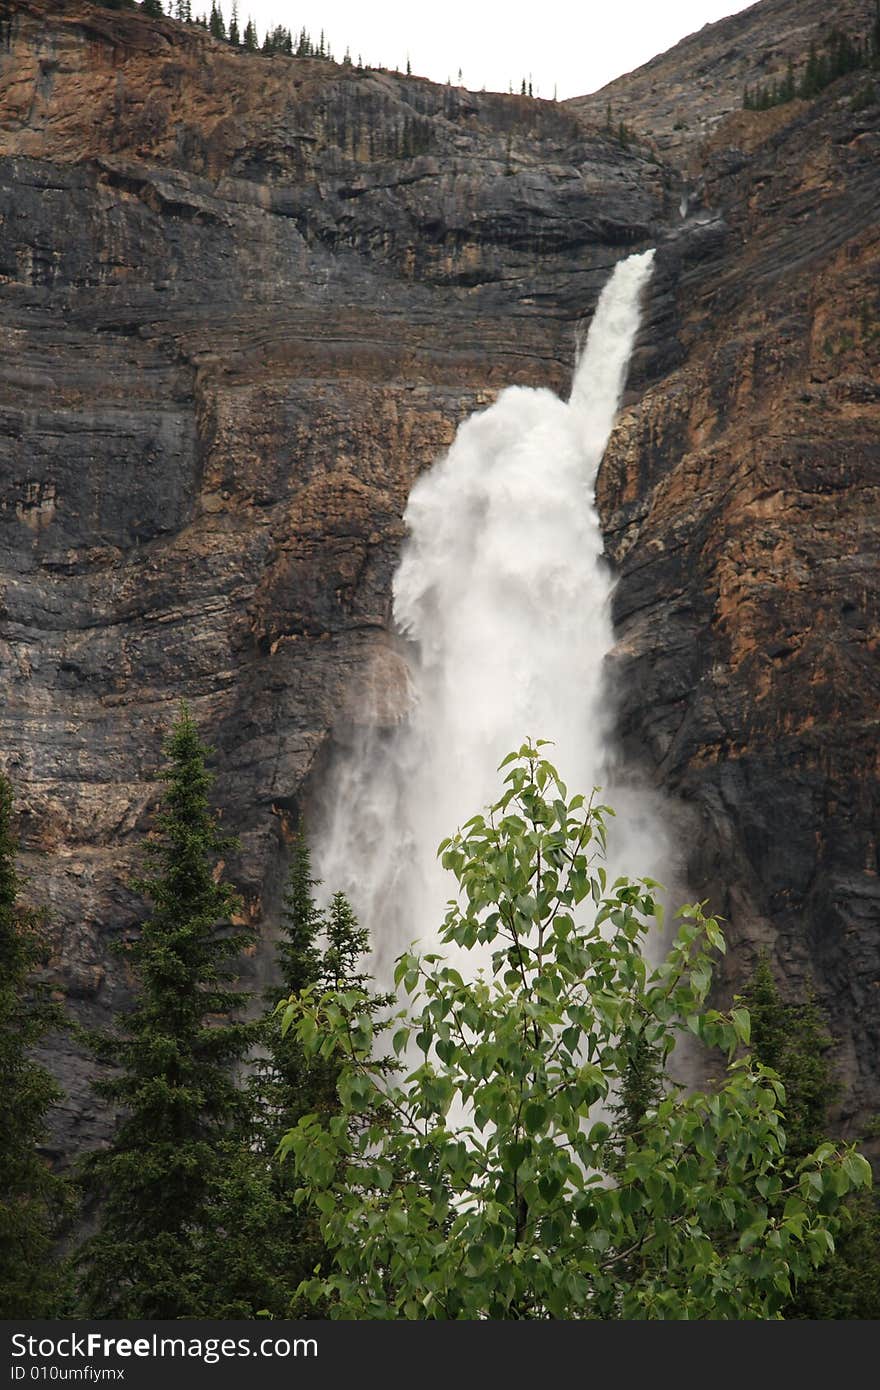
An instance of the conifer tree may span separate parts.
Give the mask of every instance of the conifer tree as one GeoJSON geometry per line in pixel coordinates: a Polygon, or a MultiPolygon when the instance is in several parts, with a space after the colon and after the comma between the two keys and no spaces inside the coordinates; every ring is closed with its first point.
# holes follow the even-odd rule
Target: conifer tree
{"type": "Polygon", "coordinates": [[[810,994],[798,1002],[785,1003],[780,997],[766,953],[762,953],[744,995],[751,1017],[751,1043],[754,1056],[779,1073],[786,1087],[786,1128],[788,1151],[801,1157],[815,1149],[827,1136],[829,1106],[836,1092],[828,1057],[832,1041],[815,998],[810,994]]]}
{"type": "Polygon", "coordinates": [[[318,883],[312,876],[309,846],[301,823],[294,844],[286,891],[282,903],[281,928],[277,951],[280,979],[278,987],[269,992],[268,999],[273,1008],[267,1031],[268,1060],[258,1069],[263,1125],[262,1148],[273,1155],[282,1134],[302,1115],[312,1110],[328,1110],[335,1092],[335,1072],[320,1059],[308,1061],[293,1036],[282,1036],[278,1020],[274,1015],[274,1006],[282,996],[299,995],[322,978],[322,961],[318,940],[324,929],[324,915],[318,907],[313,892],[318,883]]]}
{"type": "Polygon", "coordinates": [[[608,1108],[615,1119],[613,1133],[624,1141],[639,1136],[647,1114],[659,1106],[665,1091],[664,1077],[665,1073],[663,1057],[658,1048],[651,1043],[642,1029],[622,1042],[626,1052],[621,1082],[616,1098],[608,1108]]]}
{"type": "Polygon", "coordinates": [[[40,958],[35,916],[19,904],[20,880],[15,867],[16,847],[12,829],[13,795],[9,781],[0,775],[0,1115],[0,1319],[48,1317],[56,1315],[60,1284],[58,1263],[51,1254],[56,1225],[65,1207],[66,1186],[52,1171],[37,1147],[45,1137],[47,1113],[62,1093],[46,1070],[28,1056],[28,1051],[58,1019],[57,1012],[28,997],[28,976],[40,958]]]}
{"type": "MultiPolygon", "coordinates": [[[[308,1054],[292,1031],[282,1032],[280,1013],[273,1007],[266,1034],[268,1057],[257,1069],[254,1084],[258,1122],[253,1149],[272,1160],[273,1195],[280,1208],[275,1231],[278,1278],[286,1275],[293,1287],[310,1278],[318,1266],[328,1267],[328,1256],[320,1233],[318,1213],[309,1203],[294,1204],[294,1194],[299,1184],[292,1163],[277,1162],[277,1151],[283,1136],[305,1116],[316,1115],[326,1122],[341,1109],[337,1086],[340,1070],[339,1058],[308,1054]]],[[[308,842],[301,822],[296,836],[283,906],[277,957],[280,973],[279,985],[270,995],[273,1006],[279,997],[300,997],[310,990],[316,997],[327,991],[363,990],[366,1010],[372,1015],[392,1004],[393,996],[374,994],[360,964],[369,947],[369,932],[361,927],[344,893],[335,893],[325,914],[317,905],[308,842]]],[[[296,1305],[299,1316],[323,1316],[324,1307],[308,1310],[296,1305]]]]}
{"type": "MultiPolygon", "coordinates": [[[[631,1150],[638,1149],[649,1126],[649,1118],[661,1104],[668,1087],[673,1090],[673,1084],[667,1078],[662,1050],[649,1039],[646,1030],[651,1021],[645,1014],[636,1012],[635,1025],[620,1038],[620,1046],[625,1058],[621,1071],[621,1079],[615,1098],[608,1106],[612,1132],[604,1155],[609,1173],[623,1172],[631,1150]]],[[[630,1280],[634,1281],[645,1275],[650,1259],[644,1250],[641,1238],[646,1232],[645,1224],[638,1213],[633,1213],[633,1250],[622,1263],[622,1269],[630,1280]]]]}
{"type": "Polygon", "coordinates": [[[82,1303],[86,1316],[158,1318],[213,1315],[216,1305],[215,1278],[206,1253],[221,1187],[228,1181],[246,1117],[246,1102],[233,1074],[253,1043],[253,1025],[231,1020],[246,999],[234,986],[236,957],[253,939],[252,931],[229,926],[238,901],[234,892],[216,873],[217,858],[231,843],[220,834],[207,797],[213,779],[205,764],[210,751],[202,742],[184,705],[166,744],[165,798],[148,851],[152,872],[137,887],[154,906],[128,956],[140,990],[133,1009],[114,1032],[95,1039],[98,1056],[117,1065],[117,1073],[99,1084],[100,1093],[121,1107],[121,1117],[109,1147],[88,1157],[85,1182],[100,1204],[98,1230],[78,1255],[83,1272],[82,1303]]]}
{"type": "Polygon", "coordinates": [[[257,33],[255,27],[251,18],[249,16],[243,35],[243,46],[246,51],[253,53],[257,51],[258,45],[257,33]]]}
{"type": "Polygon", "coordinates": [[[236,0],[233,0],[232,13],[229,26],[228,39],[230,44],[236,48],[241,46],[241,39],[238,20],[238,13],[236,0]]]}
{"type": "MultiPolygon", "coordinates": [[[[361,926],[344,892],[335,892],[325,913],[317,905],[313,892],[319,882],[312,878],[310,851],[302,825],[296,839],[283,910],[278,956],[281,977],[278,988],[270,993],[273,1003],[280,997],[301,996],[308,989],[318,995],[327,991],[350,990],[364,991],[367,1011],[373,1016],[391,1005],[395,996],[374,994],[369,975],[359,967],[369,950],[369,931],[361,926]]],[[[307,1055],[293,1033],[282,1033],[279,1017],[273,1016],[269,1043],[271,1056],[268,1071],[272,1135],[270,1152],[274,1152],[283,1134],[308,1112],[331,1116],[338,1108],[337,1084],[339,1060],[307,1055]]]]}
{"type": "Polygon", "coordinates": [[[212,7],[208,26],[210,34],[216,39],[221,40],[225,40],[227,36],[225,23],[221,8],[216,2],[216,0],[212,0],[212,7]]]}
{"type": "Polygon", "coordinates": [[[277,53],[281,54],[292,55],[293,51],[292,37],[290,31],[283,26],[278,25],[266,33],[263,46],[263,52],[269,54],[277,53]]]}
{"type": "MultiPolygon", "coordinates": [[[[292,1165],[279,1162],[276,1151],[285,1131],[307,1113],[320,1113],[326,1118],[335,1111],[337,1066],[325,1058],[308,1058],[291,1034],[283,1035],[275,1006],[282,995],[299,995],[320,980],[323,966],[317,940],[324,927],[324,917],[315,900],[308,843],[300,822],[293,849],[286,892],[283,899],[277,958],[280,975],[279,986],[266,994],[270,1011],[263,1028],[267,1056],[257,1065],[252,1084],[255,1122],[252,1149],[268,1167],[270,1196],[279,1211],[274,1233],[276,1244],[272,1253],[279,1279],[286,1279],[292,1291],[327,1259],[315,1211],[308,1205],[296,1205],[294,1199],[297,1183],[292,1165]]],[[[301,1315],[322,1316],[322,1308],[301,1315]]]]}
{"type": "MultiPolygon", "coordinates": [[[[778,1072],[786,1090],[785,1123],[788,1150],[794,1159],[802,1159],[824,1141],[830,1127],[829,1109],[839,1089],[834,1081],[830,1061],[831,1039],[820,1007],[812,994],[788,1003],[781,998],[766,954],[761,954],[744,996],[751,1016],[751,1048],[756,1059],[778,1072]]],[[[851,1195],[847,1203],[848,1224],[838,1237],[833,1257],[801,1283],[783,1315],[788,1319],[829,1320],[880,1319],[880,1214],[875,1196],[868,1192],[851,1195]]]]}
{"type": "Polygon", "coordinates": [[[815,96],[820,89],[820,66],[814,42],[810,42],[806,66],[799,90],[798,95],[806,99],[815,96]]]}
{"type": "Polygon", "coordinates": [[[281,974],[280,987],[290,993],[300,993],[319,978],[321,967],[321,957],[317,943],[324,924],[324,915],[317,905],[313,892],[319,882],[312,877],[311,856],[304,826],[301,820],[294,843],[287,887],[282,906],[282,934],[278,947],[278,958],[281,974]]]}

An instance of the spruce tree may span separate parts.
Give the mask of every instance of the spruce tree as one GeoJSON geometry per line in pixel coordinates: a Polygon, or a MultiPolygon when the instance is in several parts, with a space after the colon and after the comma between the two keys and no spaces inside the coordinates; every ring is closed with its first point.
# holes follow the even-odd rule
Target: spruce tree
{"type": "Polygon", "coordinates": [[[282,931],[278,946],[278,959],[281,975],[280,989],[287,993],[299,993],[318,980],[321,969],[321,957],[317,942],[323,927],[324,917],[316,902],[313,891],[319,884],[312,876],[311,855],[303,824],[300,822],[293,848],[287,886],[282,906],[282,931]]]}
{"type": "Polygon", "coordinates": [[[828,1111],[837,1089],[833,1080],[829,1058],[832,1041],[818,1004],[812,993],[797,1001],[786,1003],[781,998],[766,954],[761,953],[744,996],[751,1016],[751,1044],[754,1055],[763,1063],[779,1073],[786,1088],[786,1122],[787,1150],[800,1158],[812,1151],[826,1138],[829,1124],[828,1111]]]}
{"type": "MultiPolygon", "coordinates": [[[[364,990],[367,1010],[373,1015],[390,1006],[395,996],[373,993],[370,976],[360,968],[370,946],[368,929],[361,927],[345,893],[335,892],[326,911],[319,908],[313,893],[319,882],[312,877],[310,849],[301,824],[296,837],[282,909],[281,931],[277,951],[280,981],[269,997],[273,1006],[279,998],[301,997],[307,989],[318,995],[331,990],[364,990]]],[[[269,1057],[262,1069],[261,1095],[270,1133],[264,1144],[273,1154],[282,1135],[306,1113],[331,1114],[338,1109],[337,1083],[339,1067],[337,1060],[307,1055],[293,1032],[283,1033],[278,1011],[273,1008],[267,1039],[269,1057]]]]}
{"type": "MultiPolygon", "coordinates": [[[[754,1057],[779,1073],[786,1095],[784,1110],[788,1152],[794,1160],[803,1159],[826,1139],[830,1125],[829,1109],[838,1091],[830,1064],[831,1039],[821,1009],[812,994],[788,1003],[781,998],[766,954],[761,955],[744,995],[751,1017],[751,1046],[754,1057]]],[[[783,1312],[786,1319],[829,1320],[880,1319],[880,1210],[871,1192],[853,1194],[847,1201],[848,1224],[838,1237],[834,1255],[798,1287],[795,1296],[783,1312]]]]}
{"type": "Polygon", "coordinates": [[[214,38],[220,40],[225,40],[227,36],[224,18],[220,6],[213,0],[209,22],[209,31],[214,38]]]}
{"type": "Polygon", "coordinates": [[[803,99],[808,99],[816,95],[820,89],[820,66],[814,42],[810,42],[807,62],[798,93],[803,99]]]}
{"type": "MultiPolygon", "coordinates": [[[[622,1173],[632,1152],[641,1146],[652,1115],[660,1105],[667,1091],[675,1088],[667,1079],[662,1049],[645,1033],[651,1021],[644,1013],[636,1012],[635,1025],[620,1038],[620,1049],[624,1058],[619,1086],[614,1099],[608,1106],[611,1123],[611,1133],[605,1154],[606,1165],[610,1173],[622,1173]]],[[[642,1247],[647,1228],[639,1213],[633,1213],[633,1239],[631,1252],[620,1264],[629,1280],[635,1281],[645,1274],[652,1260],[656,1267],[657,1257],[651,1257],[642,1247]]]]}
{"type": "MultiPolygon", "coordinates": [[[[269,1195],[278,1212],[273,1232],[275,1243],[272,1253],[277,1275],[293,1290],[327,1260],[316,1213],[310,1206],[295,1203],[296,1180],[292,1165],[278,1161],[277,1150],[283,1134],[304,1115],[317,1112],[326,1117],[335,1110],[337,1067],[327,1059],[307,1057],[292,1035],[283,1036],[276,1006],[281,996],[297,995],[317,984],[323,971],[318,939],[324,928],[324,917],[315,900],[309,847],[301,823],[296,836],[282,908],[277,957],[280,979],[278,986],[266,993],[269,1012],[264,1022],[263,1039],[266,1055],[257,1065],[252,1083],[255,1123],[251,1149],[269,1175],[269,1195]]],[[[322,1316],[323,1309],[302,1312],[304,1316],[322,1316]]]]}
{"type": "Polygon", "coordinates": [[[615,1119],[613,1133],[625,1142],[630,1139],[639,1139],[647,1114],[658,1107],[665,1093],[665,1072],[662,1052],[648,1040],[643,1029],[623,1042],[626,1053],[621,1082],[616,1099],[608,1108],[615,1119]]]}
{"type": "Polygon", "coordinates": [[[29,995],[28,976],[40,959],[36,917],[19,904],[20,880],[15,867],[16,847],[12,829],[13,795],[9,781],[0,775],[0,1115],[0,1319],[49,1317],[57,1315],[61,1273],[52,1249],[57,1223],[65,1207],[66,1185],[54,1174],[38,1147],[46,1134],[47,1113],[62,1093],[46,1070],[28,1056],[29,1049],[58,1021],[57,1013],[29,995]]]}
{"type": "Polygon", "coordinates": [[[302,994],[308,988],[317,984],[322,974],[322,963],[318,940],[324,929],[324,915],[318,907],[313,892],[318,882],[312,877],[310,849],[301,823],[294,842],[287,884],[282,906],[277,958],[280,980],[278,986],[266,993],[271,1012],[266,1023],[265,1041],[268,1056],[256,1069],[261,1127],[260,1148],[273,1155],[282,1134],[304,1114],[314,1109],[326,1110],[332,1101],[335,1090],[335,1072],[320,1059],[307,1061],[293,1035],[283,1036],[275,1009],[279,998],[302,994]]]}
{"type": "MultiPolygon", "coordinates": [[[[272,1008],[266,1032],[267,1059],[258,1067],[254,1083],[259,1121],[253,1149],[273,1160],[273,1191],[282,1213],[276,1232],[276,1253],[285,1240],[288,1248],[278,1270],[285,1271],[293,1287],[312,1277],[319,1266],[327,1273],[329,1258],[319,1231],[319,1213],[308,1203],[293,1204],[298,1182],[292,1162],[278,1162],[277,1152],[283,1136],[306,1115],[317,1115],[326,1123],[341,1109],[337,1086],[340,1070],[339,1058],[307,1054],[292,1030],[284,1033],[279,1009],[272,1008]]],[[[310,849],[301,822],[294,845],[282,910],[281,930],[277,952],[280,982],[270,996],[273,1006],[280,996],[299,999],[308,990],[318,997],[327,991],[364,990],[366,1010],[373,1015],[390,1005],[394,996],[373,994],[370,979],[359,967],[369,947],[369,931],[361,927],[344,893],[335,893],[326,912],[319,909],[313,892],[319,883],[312,876],[310,849]]],[[[298,1304],[293,1309],[300,1316],[324,1316],[324,1306],[309,1310],[298,1304]]]]}
{"type": "Polygon", "coordinates": [[[152,911],[127,955],[140,990],[134,1007],[113,1032],[95,1040],[97,1053],[119,1070],[99,1085],[99,1092],[122,1109],[110,1147],[88,1157],[85,1182],[99,1203],[98,1230],[81,1251],[83,1310],[87,1316],[157,1318],[213,1315],[217,1272],[207,1257],[220,1188],[228,1181],[246,1120],[246,1103],[233,1074],[252,1045],[253,1025],[231,1020],[247,997],[234,987],[236,958],[253,940],[253,931],[229,926],[237,905],[236,894],[216,873],[217,859],[231,844],[220,833],[207,796],[213,779],[205,764],[209,754],[185,705],[166,744],[165,798],[148,851],[152,872],[136,886],[152,903],[152,911]]]}

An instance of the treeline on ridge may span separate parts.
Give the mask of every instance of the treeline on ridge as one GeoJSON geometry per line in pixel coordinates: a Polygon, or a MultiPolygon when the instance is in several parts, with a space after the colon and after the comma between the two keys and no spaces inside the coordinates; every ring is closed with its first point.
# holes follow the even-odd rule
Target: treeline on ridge
{"type": "MultiPolygon", "coordinates": [[[[295,35],[287,26],[277,25],[267,30],[261,43],[251,17],[242,27],[239,17],[237,0],[233,0],[230,18],[227,24],[221,5],[212,0],[210,11],[194,12],[192,0],[171,0],[166,11],[160,0],[95,0],[102,7],[112,9],[138,9],[153,18],[172,18],[182,23],[195,25],[209,32],[214,38],[242,51],[267,55],[280,54],[302,58],[317,58],[335,61],[329,40],[322,29],[316,41],[304,26],[295,35]]],[[[349,64],[353,61],[347,48],[342,62],[349,64]]]]}
{"type": "Polygon", "coordinates": [[[835,27],[821,45],[811,42],[807,58],[800,71],[790,58],[783,78],[746,87],[743,96],[743,109],[761,111],[798,99],[811,100],[841,77],[855,71],[880,71],[880,0],[878,0],[875,17],[868,33],[862,37],[855,37],[835,27]]]}

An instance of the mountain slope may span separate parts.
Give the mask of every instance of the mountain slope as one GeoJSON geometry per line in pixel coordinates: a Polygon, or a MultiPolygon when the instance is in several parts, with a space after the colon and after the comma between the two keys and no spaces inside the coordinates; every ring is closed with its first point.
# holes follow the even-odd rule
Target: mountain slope
{"type": "Polygon", "coordinates": [[[812,42],[820,49],[835,27],[859,39],[868,33],[875,14],[874,0],[802,0],[761,0],[747,9],[699,30],[640,68],[615,80],[595,93],[566,101],[565,105],[587,123],[600,126],[606,122],[610,106],[613,124],[621,120],[640,136],[651,140],[666,158],[686,166],[699,142],[710,136],[724,117],[742,108],[744,89],[783,80],[790,59],[796,66],[804,65],[812,42]]]}

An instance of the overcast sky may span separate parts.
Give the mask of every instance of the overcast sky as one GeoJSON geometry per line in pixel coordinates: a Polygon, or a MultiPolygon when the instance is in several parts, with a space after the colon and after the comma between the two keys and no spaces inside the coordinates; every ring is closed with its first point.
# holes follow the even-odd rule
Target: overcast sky
{"type": "MultiPolygon", "coordinates": [[[[590,92],[645,62],[704,25],[748,7],[742,0],[581,0],[580,4],[565,0],[445,0],[426,6],[415,0],[360,0],[238,0],[241,28],[251,15],[261,40],[266,29],[280,23],[297,33],[304,25],[316,39],[323,28],[339,61],[348,45],[355,62],[360,54],[365,64],[404,69],[409,57],[413,73],[441,82],[457,82],[460,68],[464,86],[506,91],[511,83],[518,92],[522,77],[532,80],[534,96],[565,98],[590,92]]],[[[194,14],[210,8],[210,0],[193,0],[194,14]]],[[[221,7],[228,23],[233,0],[221,0],[221,7]]]]}

